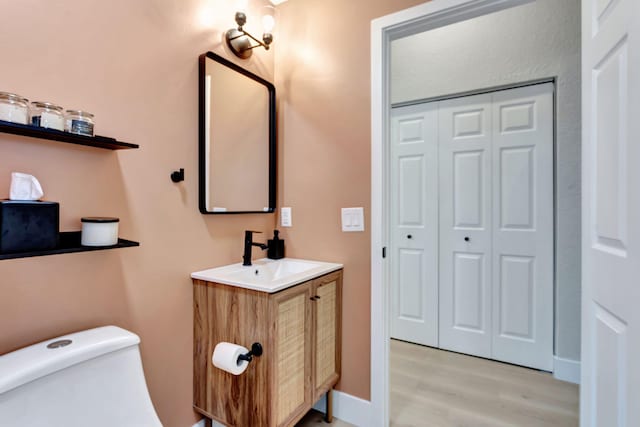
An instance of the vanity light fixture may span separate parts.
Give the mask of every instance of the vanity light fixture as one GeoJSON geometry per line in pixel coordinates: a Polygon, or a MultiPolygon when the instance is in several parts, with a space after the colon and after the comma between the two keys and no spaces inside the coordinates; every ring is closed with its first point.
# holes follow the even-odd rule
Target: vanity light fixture
{"type": "Polygon", "coordinates": [[[272,31],[275,24],[274,14],[275,10],[272,6],[265,6],[262,8],[263,12],[262,20],[263,28],[262,40],[260,40],[245,30],[244,29],[247,20],[246,9],[240,5],[235,14],[235,20],[238,27],[228,30],[226,34],[226,43],[233,53],[240,58],[247,59],[252,55],[253,49],[261,46],[268,51],[273,40],[273,36],[272,31]],[[258,43],[253,45],[252,41],[258,43]]]}

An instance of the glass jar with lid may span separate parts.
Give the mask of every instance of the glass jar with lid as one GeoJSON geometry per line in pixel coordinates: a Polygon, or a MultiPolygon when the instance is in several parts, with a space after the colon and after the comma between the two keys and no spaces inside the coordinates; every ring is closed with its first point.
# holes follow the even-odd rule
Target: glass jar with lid
{"type": "Polygon", "coordinates": [[[54,129],[61,131],[64,131],[64,117],[63,108],[54,104],[45,102],[32,102],[31,107],[31,124],[38,127],[54,129]]]}
{"type": "Polygon", "coordinates": [[[94,115],[85,111],[79,110],[66,110],[65,131],[76,134],[88,136],[94,136],[94,115]]]}
{"type": "Polygon", "coordinates": [[[16,94],[5,92],[0,92],[0,120],[15,123],[24,124],[28,124],[28,117],[29,119],[28,109],[29,101],[25,98],[16,94]]]}

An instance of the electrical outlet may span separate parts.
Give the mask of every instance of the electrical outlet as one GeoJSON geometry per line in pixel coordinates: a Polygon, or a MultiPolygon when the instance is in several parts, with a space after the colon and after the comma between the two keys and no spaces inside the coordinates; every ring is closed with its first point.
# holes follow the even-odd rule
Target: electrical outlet
{"type": "Polygon", "coordinates": [[[282,207],[281,210],[281,226],[284,227],[291,227],[292,225],[292,212],[291,207],[282,207]]]}

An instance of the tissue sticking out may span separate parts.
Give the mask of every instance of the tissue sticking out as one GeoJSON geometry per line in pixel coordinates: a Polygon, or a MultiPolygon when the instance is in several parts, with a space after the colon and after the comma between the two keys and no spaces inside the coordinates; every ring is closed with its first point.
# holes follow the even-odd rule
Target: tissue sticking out
{"type": "Polygon", "coordinates": [[[11,173],[10,200],[18,200],[27,201],[40,200],[44,195],[40,182],[34,176],[27,174],[16,172],[11,173]]]}

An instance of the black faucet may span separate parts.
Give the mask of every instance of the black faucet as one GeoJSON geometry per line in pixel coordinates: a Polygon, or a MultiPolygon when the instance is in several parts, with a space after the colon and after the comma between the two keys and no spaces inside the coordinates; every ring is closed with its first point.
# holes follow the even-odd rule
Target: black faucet
{"type": "Polygon", "coordinates": [[[267,244],[261,243],[253,242],[253,233],[262,233],[258,231],[254,231],[246,230],[245,233],[244,243],[243,266],[251,266],[252,248],[253,246],[257,246],[264,250],[268,248],[267,244]]]}

